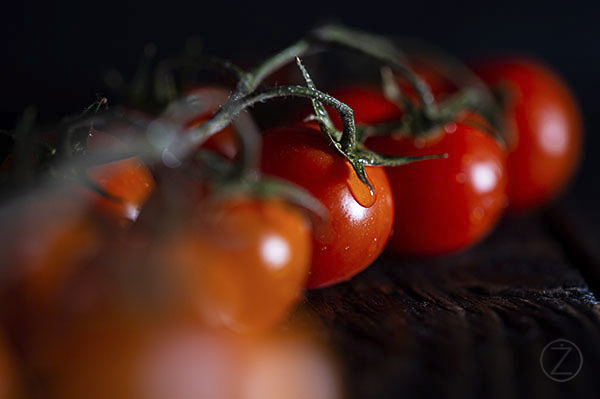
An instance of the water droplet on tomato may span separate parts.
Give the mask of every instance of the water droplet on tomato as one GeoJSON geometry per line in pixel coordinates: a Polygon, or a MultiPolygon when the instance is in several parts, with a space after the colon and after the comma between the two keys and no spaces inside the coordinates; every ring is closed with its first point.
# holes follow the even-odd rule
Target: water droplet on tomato
{"type": "Polygon", "coordinates": [[[353,169],[349,166],[350,169],[347,181],[347,184],[351,194],[355,201],[363,207],[368,208],[374,204],[377,197],[376,191],[371,189],[359,179],[353,169]]]}

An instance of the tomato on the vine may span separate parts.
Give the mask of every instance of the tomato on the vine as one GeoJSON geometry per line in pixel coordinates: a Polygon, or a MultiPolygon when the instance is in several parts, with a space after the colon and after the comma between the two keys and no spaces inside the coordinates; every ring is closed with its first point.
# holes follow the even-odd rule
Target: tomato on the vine
{"type": "MultiPolygon", "coordinates": [[[[388,246],[393,252],[414,255],[432,255],[445,253],[468,247],[485,236],[496,223],[503,211],[506,200],[505,190],[506,180],[504,150],[491,136],[473,125],[485,123],[474,115],[470,115],[465,119],[449,123],[424,136],[409,137],[398,132],[388,136],[371,137],[366,142],[367,147],[382,154],[414,156],[448,154],[448,158],[421,161],[401,166],[385,168],[394,196],[394,228],[388,246]]],[[[356,123],[372,123],[374,114],[379,120],[379,108],[374,113],[366,112],[385,100],[383,94],[372,91],[367,95],[348,95],[350,88],[332,92],[333,96],[357,111],[356,123]]]]}
{"type": "Polygon", "coordinates": [[[393,234],[388,247],[395,252],[414,255],[433,255],[446,253],[468,247],[486,236],[496,224],[506,205],[505,185],[506,187],[505,156],[503,148],[488,134],[471,125],[466,120],[447,123],[430,137],[415,138],[388,136],[371,137],[366,143],[369,148],[385,154],[414,156],[448,154],[447,158],[422,161],[386,169],[394,193],[395,215],[393,234]]]}
{"type": "Polygon", "coordinates": [[[179,290],[185,303],[190,303],[210,325],[224,326],[237,331],[260,331],[272,326],[281,320],[300,297],[310,265],[311,245],[309,224],[303,214],[281,200],[244,198],[229,200],[221,204],[209,204],[202,210],[198,220],[190,222],[169,246],[165,267],[173,271],[176,281],[182,286],[179,290]]]}
{"type": "Polygon", "coordinates": [[[524,58],[503,58],[479,63],[474,66],[475,72],[501,96],[507,132],[507,141],[509,153],[507,163],[509,178],[508,188],[509,208],[513,210],[525,210],[544,204],[560,193],[564,188],[575,171],[580,160],[582,141],[582,123],[578,107],[572,93],[559,76],[539,62],[524,58]]]}
{"type": "Polygon", "coordinates": [[[312,265],[307,284],[308,288],[322,287],[350,278],[371,264],[381,253],[390,235],[394,211],[392,197],[388,180],[383,169],[378,167],[366,167],[367,176],[375,188],[374,194],[359,180],[349,163],[323,140],[319,131],[309,127],[298,126],[278,128],[268,132],[263,139],[262,171],[266,173],[286,179],[306,189],[329,210],[329,218],[325,220],[313,219],[313,246],[312,265]]]}

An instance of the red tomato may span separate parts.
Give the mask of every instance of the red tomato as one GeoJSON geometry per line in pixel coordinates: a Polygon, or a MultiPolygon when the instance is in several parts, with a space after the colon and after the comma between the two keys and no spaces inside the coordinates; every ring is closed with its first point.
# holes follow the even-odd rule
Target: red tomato
{"type": "Polygon", "coordinates": [[[510,153],[507,162],[509,177],[508,193],[510,209],[515,210],[529,209],[546,203],[562,191],[575,171],[580,160],[582,143],[582,122],[576,101],[566,84],[553,72],[543,65],[530,59],[506,58],[481,63],[475,66],[475,71],[493,88],[500,90],[506,98],[505,109],[505,119],[510,134],[507,139],[510,153]]]}
{"type": "Polygon", "coordinates": [[[305,127],[285,127],[271,131],[263,137],[263,145],[262,170],[266,173],[286,179],[305,188],[329,210],[328,220],[313,220],[313,246],[312,265],[307,284],[307,288],[316,288],[347,280],[371,264],[381,253],[390,235],[394,210],[392,197],[388,180],[383,169],[376,167],[367,167],[367,174],[375,189],[375,194],[371,194],[364,184],[360,182],[348,162],[335,152],[322,138],[318,130],[305,127]]]}
{"type": "MultiPolygon", "coordinates": [[[[137,158],[129,158],[118,161],[100,165],[89,168],[87,172],[90,178],[107,193],[116,198],[107,198],[94,192],[93,198],[95,207],[101,212],[121,222],[135,221],[143,205],[154,188],[155,184],[153,176],[147,166],[137,158]]],[[[93,130],[88,139],[88,151],[92,153],[104,147],[119,140],[105,133],[93,130]]]]}
{"type": "Polygon", "coordinates": [[[208,205],[199,220],[192,223],[168,245],[166,267],[174,271],[176,280],[181,286],[179,290],[186,303],[192,304],[195,310],[211,325],[228,327],[236,331],[251,332],[264,330],[280,322],[300,297],[310,265],[311,244],[309,224],[302,214],[289,205],[279,200],[238,199],[217,205],[208,205]]]}
{"type": "Polygon", "coordinates": [[[388,247],[394,252],[413,255],[433,255],[446,253],[468,247],[488,234],[501,215],[506,204],[505,188],[506,184],[505,157],[503,148],[490,136],[464,122],[450,122],[429,138],[412,138],[389,136],[373,137],[367,140],[367,147],[384,154],[417,156],[447,153],[448,158],[423,161],[386,169],[393,190],[395,208],[394,231],[388,247]]]}
{"type": "MultiPolygon", "coordinates": [[[[446,253],[469,246],[484,237],[496,223],[504,208],[506,200],[505,191],[506,180],[505,165],[505,156],[502,148],[492,137],[469,125],[468,121],[447,124],[429,136],[413,139],[394,135],[374,137],[367,140],[367,147],[384,154],[420,156],[447,153],[448,159],[428,160],[401,166],[386,168],[394,198],[395,214],[393,233],[388,246],[394,252],[415,255],[429,255],[446,253]]],[[[376,118],[381,122],[380,109],[388,109],[387,105],[383,106],[385,99],[382,93],[359,91],[353,93],[351,88],[333,92],[333,96],[355,109],[356,123],[371,122],[376,118]]],[[[482,119],[470,114],[469,120],[478,124],[485,123],[482,119]]]]}

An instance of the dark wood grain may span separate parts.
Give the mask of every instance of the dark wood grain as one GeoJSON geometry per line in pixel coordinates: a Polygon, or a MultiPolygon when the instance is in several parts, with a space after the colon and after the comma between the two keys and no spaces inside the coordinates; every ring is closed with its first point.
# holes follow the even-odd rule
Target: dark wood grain
{"type": "Polygon", "coordinates": [[[505,219],[491,237],[473,249],[460,254],[431,260],[404,260],[385,258],[349,282],[327,289],[309,292],[306,303],[319,314],[345,367],[349,398],[476,397],[500,398],[511,397],[531,397],[548,399],[558,397],[597,397],[600,390],[600,306],[574,262],[586,258],[580,247],[569,247],[568,231],[560,225],[566,216],[553,210],[551,214],[505,219]],[[540,365],[540,355],[547,344],[558,338],[568,339],[580,347],[584,360],[581,372],[569,382],[555,382],[545,375],[540,365]]]}

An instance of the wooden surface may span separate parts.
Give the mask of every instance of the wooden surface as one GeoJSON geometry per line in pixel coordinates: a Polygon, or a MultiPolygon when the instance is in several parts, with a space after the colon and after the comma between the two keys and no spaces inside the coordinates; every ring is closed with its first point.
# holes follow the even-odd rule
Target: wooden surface
{"type": "MultiPolygon", "coordinates": [[[[562,205],[542,214],[505,219],[494,234],[475,248],[463,253],[431,260],[402,260],[385,258],[349,282],[328,289],[313,291],[307,295],[307,304],[318,313],[344,366],[348,398],[474,397],[499,398],[512,397],[535,398],[600,397],[600,305],[587,283],[596,290],[598,286],[598,255],[600,251],[592,234],[583,233],[571,207],[562,205]],[[541,370],[540,357],[545,346],[560,338],[572,341],[580,349],[583,359],[581,371],[568,382],[554,382],[541,370]]],[[[573,358],[562,365],[572,369],[573,358]]]]}

